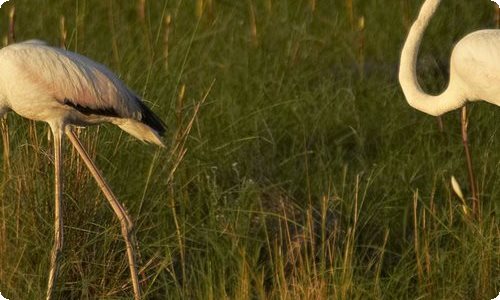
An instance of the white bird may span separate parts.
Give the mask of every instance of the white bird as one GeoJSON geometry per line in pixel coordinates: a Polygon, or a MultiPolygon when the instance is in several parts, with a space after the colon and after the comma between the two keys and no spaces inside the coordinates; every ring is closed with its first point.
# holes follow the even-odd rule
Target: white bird
{"type": "Polygon", "coordinates": [[[47,300],[52,298],[58,270],[63,241],[63,225],[61,212],[62,190],[62,157],[61,146],[64,132],[81,156],[108,200],[121,223],[122,234],[125,240],[135,299],[140,299],[140,289],[138,281],[135,251],[135,239],[132,229],[133,224],[125,209],[117,200],[72,130],[71,126],[83,126],[105,122],[113,123],[140,140],[164,146],[160,137],[165,131],[165,125],[142,101],[137,95],[133,92],[106,67],[84,56],[58,48],[51,47],[40,41],[33,40],[4,47],[0,51],[0,117],[9,111],[13,111],[25,118],[47,122],[51,128],[54,138],[55,184],[55,230],[54,247],[52,251],[47,293],[47,300]]]}
{"type": "Polygon", "coordinates": [[[417,19],[411,27],[401,53],[399,76],[399,82],[409,105],[420,111],[434,116],[438,116],[455,109],[462,107],[462,140],[465,150],[473,203],[473,213],[478,214],[479,202],[475,179],[473,172],[471,155],[468,147],[467,126],[468,122],[465,108],[466,102],[482,100],[500,106],[500,30],[481,30],[470,33],[460,40],[453,49],[450,61],[450,77],[448,85],[444,92],[438,95],[430,95],[424,92],[418,82],[416,67],[419,49],[424,33],[441,0],[426,0],[423,4],[417,19]]]}
{"type": "Polygon", "coordinates": [[[418,82],[416,68],[418,53],[424,32],[441,1],[442,0],[425,0],[417,19],[412,26],[402,50],[399,73],[399,81],[405,96],[410,106],[430,115],[438,116],[465,105],[467,101],[483,100],[500,106],[500,30],[481,30],[473,32],[467,35],[456,44],[451,54],[450,67],[450,77],[448,86],[444,92],[439,95],[433,96],[424,92],[418,82]]]}

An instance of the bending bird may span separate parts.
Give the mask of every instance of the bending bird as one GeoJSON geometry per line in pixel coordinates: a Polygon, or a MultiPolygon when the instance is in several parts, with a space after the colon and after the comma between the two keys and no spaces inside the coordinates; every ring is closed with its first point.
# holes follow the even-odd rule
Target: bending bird
{"type": "Polygon", "coordinates": [[[460,40],[453,49],[450,61],[450,77],[448,87],[439,95],[430,95],[424,92],[418,82],[416,67],[418,54],[423,35],[441,0],[425,0],[416,21],[412,25],[402,50],[399,73],[399,81],[407,101],[414,108],[430,115],[437,116],[464,106],[467,101],[483,100],[496,105],[500,105],[500,30],[481,30],[470,33],[460,40]]]}
{"type": "Polygon", "coordinates": [[[106,122],[114,124],[138,139],[164,147],[161,137],[165,132],[166,125],[145,105],[143,101],[106,67],[84,56],[65,50],[49,46],[42,41],[32,40],[10,45],[0,50],[0,118],[12,110],[24,118],[49,123],[54,139],[55,191],[55,228],[54,245],[52,250],[47,292],[47,300],[52,298],[59,268],[59,263],[63,245],[63,222],[61,213],[62,191],[62,138],[65,133],[91,172],[121,223],[121,229],[126,245],[128,262],[133,286],[135,299],[140,299],[141,295],[137,272],[135,236],[131,219],[125,209],[116,198],[101,174],[72,130],[72,126],[84,126],[106,122]]]}

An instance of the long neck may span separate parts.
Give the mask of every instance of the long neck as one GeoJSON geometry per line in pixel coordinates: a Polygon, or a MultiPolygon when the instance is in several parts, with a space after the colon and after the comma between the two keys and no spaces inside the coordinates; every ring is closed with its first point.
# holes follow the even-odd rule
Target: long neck
{"type": "Polygon", "coordinates": [[[447,90],[440,95],[434,96],[425,93],[418,82],[416,67],[418,54],[423,35],[430,21],[441,1],[442,0],[426,0],[421,9],[417,19],[412,26],[410,30],[402,51],[400,63],[399,76],[399,80],[403,91],[409,105],[425,113],[436,116],[457,108],[463,105],[463,101],[454,93],[453,89],[448,86],[447,90]]]}

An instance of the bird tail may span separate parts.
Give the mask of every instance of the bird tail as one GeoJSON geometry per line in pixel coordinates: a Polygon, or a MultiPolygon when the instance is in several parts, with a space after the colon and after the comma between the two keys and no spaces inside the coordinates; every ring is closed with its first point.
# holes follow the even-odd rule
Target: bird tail
{"type": "Polygon", "coordinates": [[[132,119],[126,119],[126,122],[121,122],[117,124],[120,128],[133,136],[138,139],[146,142],[153,143],[162,147],[166,147],[162,141],[160,136],[162,132],[159,132],[151,127],[139,121],[132,119]]]}
{"type": "Polygon", "coordinates": [[[141,111],[141,122],[147,125],[157,132],[160,136],[163,136],[166,130],[166,126],[164,122],[144,104],[144,102],[138,99],[138,101],[141,111]]]}

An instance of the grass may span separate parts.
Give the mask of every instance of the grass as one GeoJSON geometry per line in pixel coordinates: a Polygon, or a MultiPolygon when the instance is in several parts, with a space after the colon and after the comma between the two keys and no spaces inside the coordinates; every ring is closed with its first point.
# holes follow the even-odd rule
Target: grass
{"type": "MultiPolygon", "coordinates": [[[[500,189],[500,139],[496,126],[500,111],[488,103],[471,103],[469,134],[481,201],[480,221],[465,213],[470,205],[466,163],[460,138],[459,110],[443,116],[444,131],[440,131],[436,119],[415,111],[406,104],[397,82],[398,56],[407,31],[421,4],[397,0],[382,6],[380,1],[225,1],[206,0],[186,1],[26,1],[12,0],[1,9],[0,35],[7,36],[9,5],[16,4],[16,40],[36,38],[60,45],[60,18],[64,15],[68,48],[108,65],[169,124],[168,150],[142,144],[111,126],[88,128],[80,134],[117,195],[135,220],[141,253],[143,288],[148,299],[492,299],[500,290],[500,232],[498,220],[500,189]],[[454,194],[449,180],[453,174],[462,185],[467,206],[454,194]]],[[[45,124],[32,125],[12,113],[7,119],[10,136],[10,169],[3,169],[0,210],[0,291],[9,299],[42,299],[45,293],[52,242],[53,206],[51,148],[45,124]]],[[[59,299],[128,299],[132,293],[119,224],[77,156],[67,146],[64,213],[65,233],[63,262],[57,288],[59,299]]],[[[446,67],[453,42],[472,30],[495,26],[493,3],[443,1],[424,39],[419,66],[422,82],[428,92],[439,92],[447,83],[446,67]]]]}

